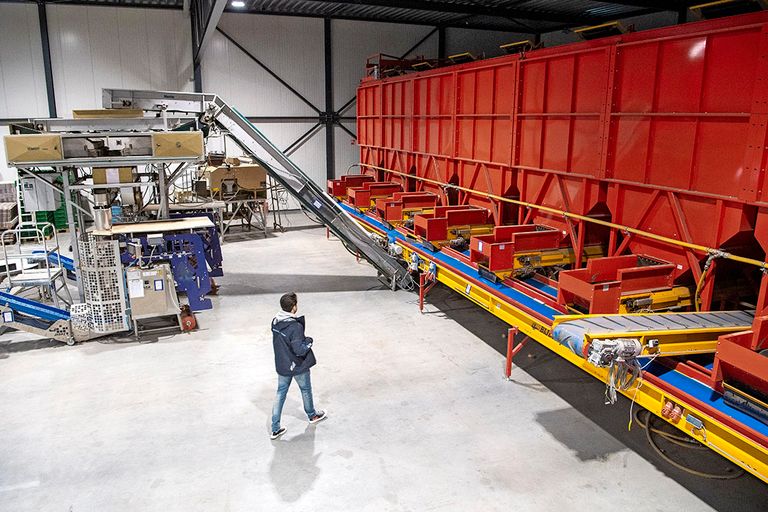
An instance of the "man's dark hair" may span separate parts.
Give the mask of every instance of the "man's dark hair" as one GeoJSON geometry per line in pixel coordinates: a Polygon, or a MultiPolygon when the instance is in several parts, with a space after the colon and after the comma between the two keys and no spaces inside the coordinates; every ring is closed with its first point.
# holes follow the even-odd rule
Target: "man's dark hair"
{"type": "Polygon", "coordinates": [[[291,312],[294,307],[297,303],[297,296],[295,292],[290,292],[292,293],[287,293],[281,296],[280,301],[280,305],[282,310],[286,312],[291,312]]]}

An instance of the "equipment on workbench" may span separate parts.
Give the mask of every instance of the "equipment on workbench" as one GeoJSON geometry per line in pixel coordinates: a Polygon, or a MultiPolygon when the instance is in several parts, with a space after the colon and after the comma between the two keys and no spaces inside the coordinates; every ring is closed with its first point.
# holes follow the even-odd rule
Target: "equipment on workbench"
{"type": "MultiPolygon", "coordinates": [[[[18,168],[22,197],[29,210],[55,210],[62,196],[66,204],[63,210],[70,233],[72,258],[61,256],[56,231],[39,233],[40,226],[20,225],[25,233],[38,233],[34,238],[53,241],[55,246],[32,250],[5,280],[13,295],[3,298],[5,319],[28,330],[69,342],[83,340],[128,330],[131,323],[163,314],[172,315],[180,327],[182,322],[176,290],[187,293],[190,303],[197,309],[209,309],[212,303],[204,296],[214,288],[210,278],[221,274],[221,251],[216,227],[210,218],[170,220],[150,228],[142,221],[149,218],[150,208],[144,209],[147,197],[161,218],[169,218],[168,189],[183,171],[204,157],[203,130],[198,130],[196,119],[176,116],[146,116],[142,110],[95,110],[75,113],[75,119],[46,119],[14,124],[5,140],[7,163],[18,168]],[[76,282],[82,300],[68,311],[57,303],[58,295],[69,294],[64,276],[76,282]],[[169,282],[161,288],[141,292],[135,284],[137,274],[147,276],[157,273],[169,282]],[[128,258],[128,238],[134,247],[144,247],[146,258],[128,258]],[[32,288],[21,286],[23,280],[41,290],[40,303],[25,295],[32,288]],[[126,278],[133,282],[130,297],[125,286],[126,278]],[[162,291],[165,301],[150,299],[162,291]],[[37,282],[28,281],[32,271],[38,275],[37,282]],[[54,303],[53,308],[43,302],[47,299],[54,303]]],[[[25,237],[3,237],[18,240],[25,237]]]]}

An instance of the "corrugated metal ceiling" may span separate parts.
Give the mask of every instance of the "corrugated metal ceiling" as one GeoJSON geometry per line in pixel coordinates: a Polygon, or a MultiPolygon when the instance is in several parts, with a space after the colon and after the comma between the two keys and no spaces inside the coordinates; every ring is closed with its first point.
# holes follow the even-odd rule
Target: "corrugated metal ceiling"
{"type": "MultiPolygon", "coordinates": [[[[238,9],[228,4],[227,11],[296,16],[323,17],[360,20],[500,30],[504,31],[537,33],[564,28],[596,23],[658,11],[679,11],[702,0],[622,0],[614,2],[604,2],[591,0],[345,0],[244,0],[246,6],[238,9]]],[[[184,0],[51,0],[57,3],[65,3],[165,8],[182,8],[184,0]]]]}

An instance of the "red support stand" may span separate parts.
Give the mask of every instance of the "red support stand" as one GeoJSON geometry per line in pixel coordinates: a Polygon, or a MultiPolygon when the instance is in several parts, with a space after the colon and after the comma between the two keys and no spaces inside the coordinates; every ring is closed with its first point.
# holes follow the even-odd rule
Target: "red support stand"
{"type": "Polygon", "coordinates": [[[424,304],[424,300],[427,293],[435,286],[436,282],[434,275],[430,272],[420,273],[419,280],[419,309],[420,313],[423,313],[424,304]]]}
{"type": "Polygon", "coordinates": [[[507,354],[506,359],[505,370],[504,374],[506,379],[511,379],[512,361],[514,357],[527,343],[530,338],[526,336],[521,342],[515,345],[515,337],[518,333],[517,327],[513,327],[508,330],[507,354]]]}
{"type": "Polygon", "coordinates": [[[330,230],[327,226],[326,228],[326,237],[329,241],[330,237],[330,230]]]}

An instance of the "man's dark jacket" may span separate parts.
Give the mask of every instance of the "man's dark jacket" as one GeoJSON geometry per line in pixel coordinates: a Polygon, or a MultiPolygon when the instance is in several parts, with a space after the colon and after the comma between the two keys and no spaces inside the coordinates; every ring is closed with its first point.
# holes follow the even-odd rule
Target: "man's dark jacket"
{"type": "Polygon", "coordinates": [[[278,321],[274,319],[272,323],[273,341],[276,371],[280,376],[293,376],[301,374],[307,371],[317,363],[311,348],[313,342],[312,338],[304,336],[305,324],[305,317],[287,317],[278,321]]]}

